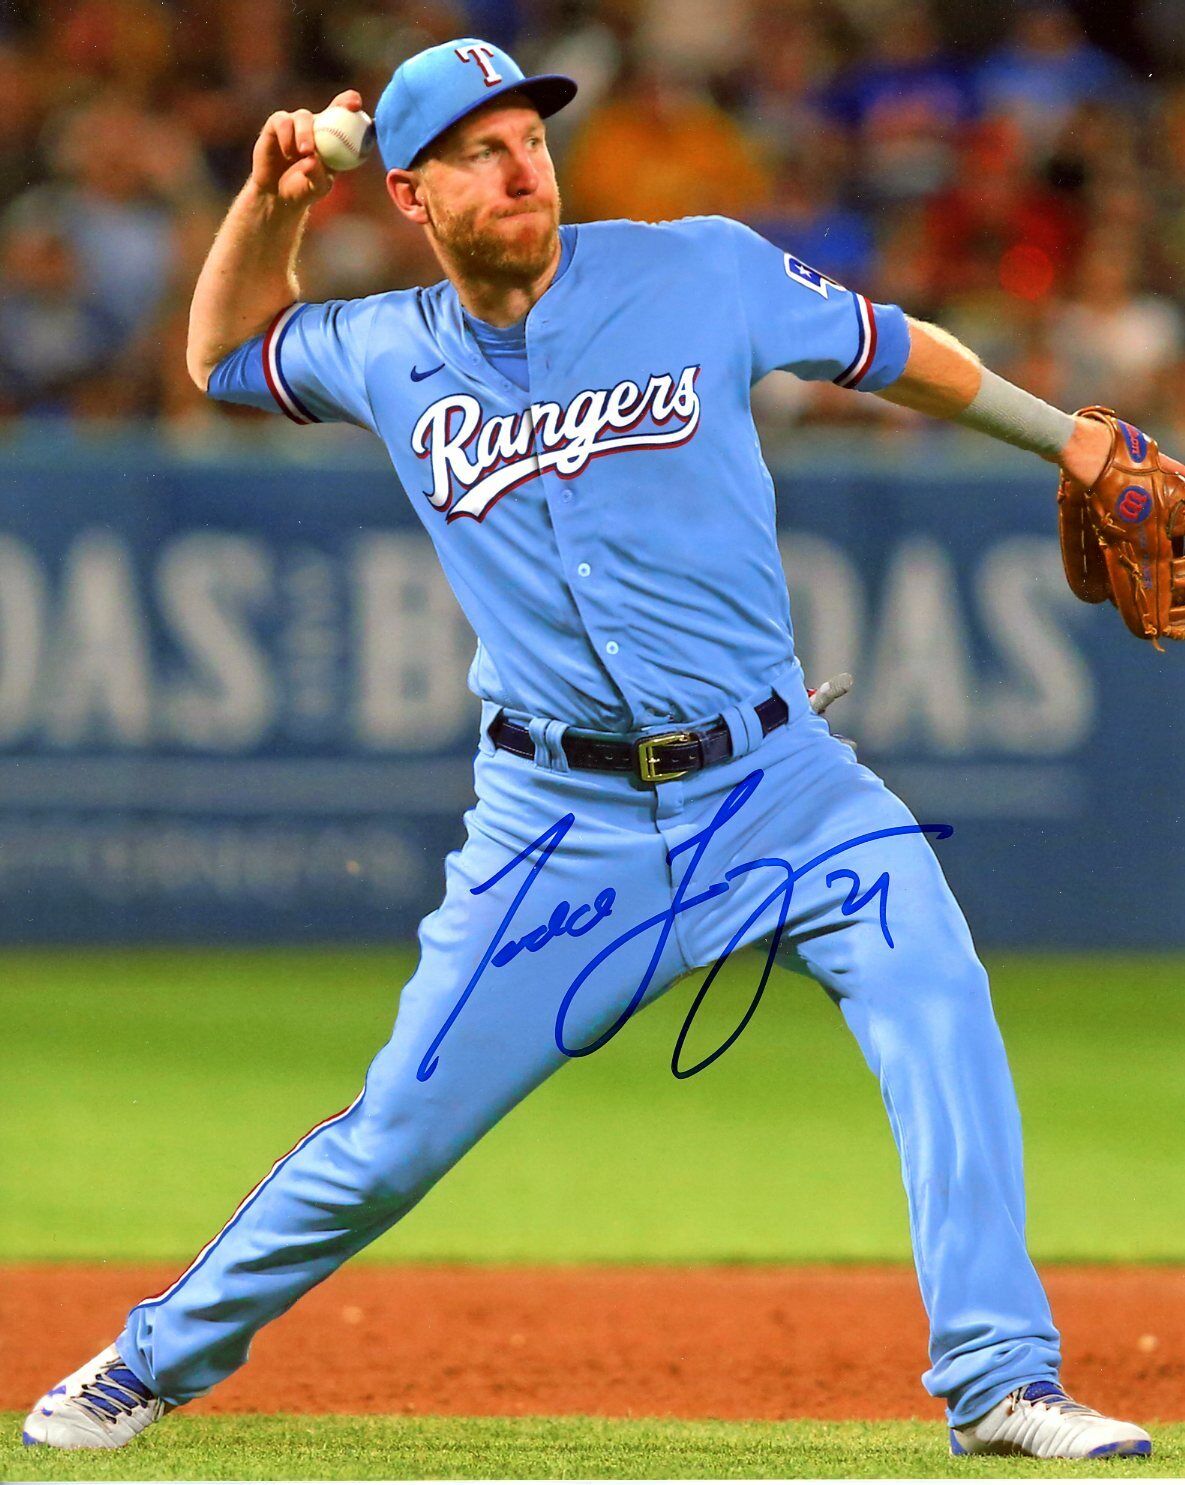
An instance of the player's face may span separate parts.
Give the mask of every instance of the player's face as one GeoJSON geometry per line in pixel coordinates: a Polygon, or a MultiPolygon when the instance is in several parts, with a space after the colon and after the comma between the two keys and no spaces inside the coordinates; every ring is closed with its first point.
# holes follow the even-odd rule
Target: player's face
{"type": "Polygon", "coordinates": [[[542,119],[532,105],[516,102],[493,104],[462,121],[442,139],[418,176],[429,228],[446,254],[468,273],[529,280],[546,270],[554,257],[560,212],[560,198],[542,119]]]}

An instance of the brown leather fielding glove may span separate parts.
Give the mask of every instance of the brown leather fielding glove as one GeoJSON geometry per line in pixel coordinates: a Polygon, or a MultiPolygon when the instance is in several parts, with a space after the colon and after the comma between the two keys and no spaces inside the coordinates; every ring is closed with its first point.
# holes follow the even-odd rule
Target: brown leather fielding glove
{"type": "Polygon", "coordinates": [[[1100,475],[1089,489],[1062,470],[1058,493],[1059,533],[1066,577],[1073,592],[1084,601],[1097,604],[1110,598],[1133,633],[1162,649],[1160,638],[1185,640],[1185,479],[1163,465],[1155,442],[1105,407],[1086,407],[1077,414],[1106,424],[1112,433],[1111,453],[1100,475]]]}

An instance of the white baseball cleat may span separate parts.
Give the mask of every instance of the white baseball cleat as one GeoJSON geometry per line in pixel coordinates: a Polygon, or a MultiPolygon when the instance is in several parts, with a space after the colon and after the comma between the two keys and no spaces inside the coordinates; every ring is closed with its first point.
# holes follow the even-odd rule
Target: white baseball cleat
{"type": "Polygon", "coordinates": [[[162,1416],[167,1405],[152,1394],[125,1364],[114,1346],[109,1347],[42,1397],[24,1423],[22,1439],[25,1445],[44,1445],[61,1449],[112,1449],[121,1447],[162,1416]]]}
{"type": "Polygon", "coordinates": [[[1152,1441],[1145,1431],[1133,1424],[1109,1418],[1069,1398],[1057,1382],[1040,1381],[1017,1388],[976,1422],[949,1431],[952,1455],[989,1454],[1025,1455],[1030,1457],[1080,1459],[1119,1456],[1149,1456],[1152,1452],[1152,1441]]]}

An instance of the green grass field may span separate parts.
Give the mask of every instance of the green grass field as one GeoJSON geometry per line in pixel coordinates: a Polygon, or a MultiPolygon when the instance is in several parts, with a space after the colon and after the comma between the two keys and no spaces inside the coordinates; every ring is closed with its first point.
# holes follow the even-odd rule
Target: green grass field
{"type": "MultiPolygon", "coordinates": [[[[114,952],[6,954],[0,958],[0,1037],[9,1054],[0,1095],[0,1259],[187,1259],[265,1170],[304,1130],[354,1097],[371,1054],[385,1038],[412,958],[405,952],[114,952]]],[[[600,1053],[566,1068],[500,1125],[409,1218],[358,1261],[867,1261],[908,1259],[904,1201],[879,1093],[838,1013],[810,980],[780,973],[744,1039],[701,1077],[679,1082],[669,1074],[670,1050],[696,983],[687,980],[600,1053]]],[[[1092,957],[998,957],[991,959],[996,1005],[1011,1055],[1025,1120],[1032,1248],[1041,1260],[1179,1262],[1185,1254],[1185,1183],[1181,1179],[1181,1131],[1185,1126],[1185,962],[1179,957],[1092,957]],[[1096,1193],[1108,1192],[1103,1223],[1096,1193]]],[[[731,1028],[758,961],[737,958],[704,1032],[731,1028]]]]}
{"type": "MultiPolygon", "coordinates": [[[[925,1478],[1178,1477],[1185,1473],[1185,1424],[1159,1430],[1153,1459],[1077,1462],[1071,1465],[1012,1459],[950,1459],[943,1432],[925,1423],[731,1423],[584,1418],[534,1419],[209,1417],[173,1420],[120,1453],[67,1455],[0,1445],[0,1478],[7,1480],[325,1479],[738,1478],[925,1478]]],[[[0,1415],[5,1439],[20,1425],[15,1415],[0,1415]]]]}
{"type": "MultiPolygon", "coordinates": [[[[313,952],[31,952],[0,955],[0,1037],[9,1054],[0,1095],[0,1260],[186,1260],[300,1132],[353,1098],[371,1054],[385,1038],[412,958],[405,951],[313,952]]],[[[601,1053],[568,1067],[509,1117],[413,1214],[360,1261],[844,1262],[908,1259],[904,1202],[880,1098],[837,1011],[808,979],[780,974],[746,1037],[704,1076],[682,1083],[669,1074],[670,1049],[696,984],[688,980],[601,1053]]],[[[622,1420],[178,1417],[119,1455],[60,1455],[13,1447],[20,1417],[5,1416],[0,1479],[968,1477],[1050,1476],[1052,1468],[1028,1461],[950,1461],[942,1431],[929,1424],[782,1424],[622,1420]]],[[[1016,1075],[1026,1127],[1032,1248],[1040,1259],[1180,1263],[1185,1256],[1185,1184],[1180,1180],[1185,1106],[1185,961],[1180,957],[992,956],[993,991],[1016,1075]]],[[[1155,1460],[1072,1466],[1072,1475],[1185,1475],[1185,1425],[1158,1430],[1155,1460]]],[[[703,1035],[730,1029],[758,966],[738,957],[713,1003],[703,1035]]]]}

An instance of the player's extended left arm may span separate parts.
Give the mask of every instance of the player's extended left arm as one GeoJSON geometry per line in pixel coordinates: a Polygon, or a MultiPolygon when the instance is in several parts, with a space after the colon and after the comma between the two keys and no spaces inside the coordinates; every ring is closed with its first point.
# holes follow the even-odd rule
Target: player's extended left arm
{"type": "Polygon", "coordinates": [[[877,394],[894,403],[972,427],[1061,465],[1062,473],[1058,489],[1058,531],[1066,577],[1075,596],[1093,605],[1111,600],[1131,632],[1161,649],[1160,639],[1185,640],[1185,465],[1162,454],[1154,441],[1109,410],[1093,406],[1069,416],[984,368],[975,355],[942,329],[909,320],[910,350],[902,376],[877,394]]]}
{"type": "Polygon", "coordinates": [[[1092,485],[1107,461],[1111,445],[1108,430],[1098,422],[1064,413],[988,370],[971,350],[942,328],[909,318],[910,352],[903,373],[895,383],[875,394],[890,402],[938,418],[959,422],[1058,464],[1084,485],[1092,485]]]}

